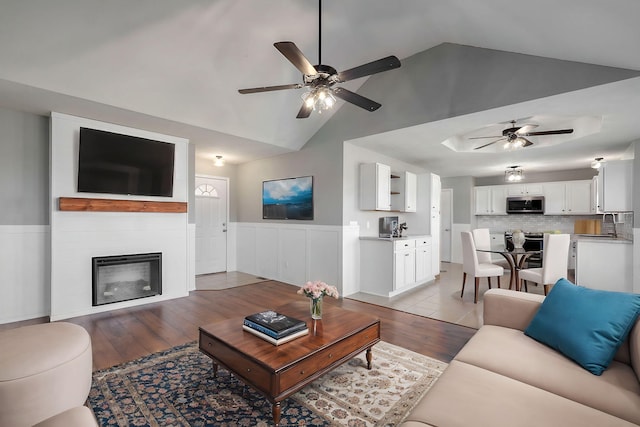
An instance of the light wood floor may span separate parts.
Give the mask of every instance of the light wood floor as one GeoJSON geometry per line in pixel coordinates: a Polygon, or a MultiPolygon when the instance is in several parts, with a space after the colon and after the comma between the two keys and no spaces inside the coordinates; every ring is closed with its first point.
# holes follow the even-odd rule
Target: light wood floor
{"type": "MultiPolygon", "coordinates": [[[[68,319],[67,321],[81,325],[90,333],[92,340],[94,370],[102,369],[178,345],[197,340],[199,326],[228,318],[239,317],[268,308],[276,307],[286,300],[303,297],[296,294],[298,287],[275,281],[269,281],[221,290],[209,291],[194,291],[187,297],[125,309],[68,319]]],[[[378,316],[381,320],[381,338],[385,341],[443,361],[448,363],[477,330],[396,310],[390,308],[350,299],[335,300],[329,297],[325,302],[326,310],[334,304],[350,310],[364,312],[378,316]]],[[[0,325],[0,330],[29,324],[46,322],[48,319],[35,319],[31,321],[0,325]]]]}

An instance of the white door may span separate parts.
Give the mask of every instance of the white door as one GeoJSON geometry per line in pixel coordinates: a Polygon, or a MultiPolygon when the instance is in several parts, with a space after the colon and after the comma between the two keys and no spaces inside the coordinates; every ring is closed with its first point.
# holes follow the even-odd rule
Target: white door
{"type": "Polygon", "coordinates": [[[196,176],[195,182],[196,244],[196,275],[226,271],[227,257],[227,227],[228,183],[226,179],[203,177],[196,176]]]}
{"type": "Polygon", "coordinates": [[[452,220],[452,189],[443,189],[441,192],[441,228],[440,251],[441,261],[446,262],[451,262],[452,220]]]}

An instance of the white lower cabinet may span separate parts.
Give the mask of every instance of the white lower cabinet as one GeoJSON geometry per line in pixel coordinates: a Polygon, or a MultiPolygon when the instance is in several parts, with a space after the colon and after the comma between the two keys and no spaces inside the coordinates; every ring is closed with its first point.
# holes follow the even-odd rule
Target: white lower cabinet
{"type": "Polygon", "coordinates": [[[361,238],[360,263],[360,288],[362,292],[389,297],[399,294],[414,287],[434,279],[432,264],[432,244],[430,235],[416,238],[393,239],[361,238]]]}

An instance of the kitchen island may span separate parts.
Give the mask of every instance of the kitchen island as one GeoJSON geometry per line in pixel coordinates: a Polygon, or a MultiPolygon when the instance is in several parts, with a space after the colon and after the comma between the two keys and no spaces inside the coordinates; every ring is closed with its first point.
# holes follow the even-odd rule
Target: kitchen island
{"type": "Polygon", "coordinates": [[[394,238],[366,237],[360,237],[360,291],[366,293],[387,297],[392,297],[422,284],[435,280],[432,265],[432,237],[425,235],[394,238]]]}
{"type": "MultiPolygon", "coordinates": [[[[622,292],[634,292],[633,279],[633,241],[626,239],[603,235],[574,235],[573,239],[575,243],[575,283],[588,288],[622,292]]],[[[635,293],[640,291],[636,288],[635,293]]]]}

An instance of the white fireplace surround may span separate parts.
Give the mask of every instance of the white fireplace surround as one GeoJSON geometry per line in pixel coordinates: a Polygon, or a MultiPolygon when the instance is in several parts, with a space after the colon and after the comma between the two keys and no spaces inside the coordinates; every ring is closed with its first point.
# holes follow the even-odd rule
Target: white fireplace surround
{"type": "Polygon", "coordinates": [[[188,141],[184,139],[52,112],[51,123],[51,198],[50,202],[51,224],[51,280],[50,311],[51,321],[180,297],[188,295],[189,277],[188,218],[186,213],[100,212],[62,211],[58,210],[58,198],[63,197],[86,197],[137,200],[188,202],[188,141]],[[78,139],[80,126],[162,141],[175,144],[174,192],[171,198],[80,193],[76,190],[77,179],[78,139]],[[92,306],[92,256],[162,252],[162,294],[138,300],[125,301],[96,307],[92,306]]]}

